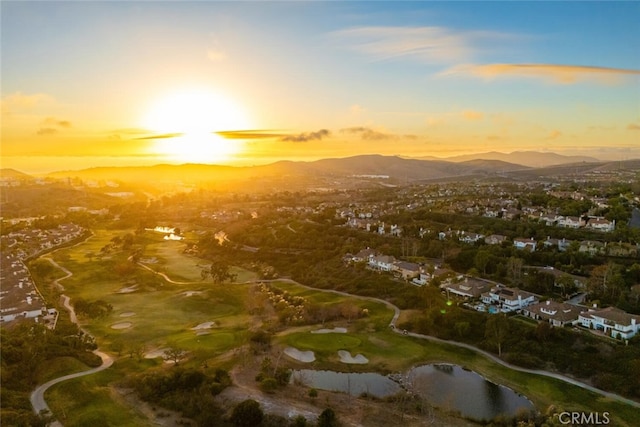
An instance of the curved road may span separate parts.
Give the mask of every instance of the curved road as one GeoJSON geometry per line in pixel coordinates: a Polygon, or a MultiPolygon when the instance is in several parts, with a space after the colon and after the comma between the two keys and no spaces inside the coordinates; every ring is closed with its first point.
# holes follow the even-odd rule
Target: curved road
{"type": "MultiPolygon", "coordinates": [[[[102,364],[98,367],[90,369],[89,370],[67,375],[51,380],[37,387],[32,393],[30,397],[30,401],[34,411],[36,414],[45,413],[51,413],[50,409],[46,403],[44,398],[44,394],[51,386],[67,380],[93,374],[101,371],[110,367],[114,361],[111,356],[98,350],[92,352],[102,359],[102,364]]],[[[72,272],[61,266],[51,258],[45,257],[51,264],[65,272],[65,276],[54,281],[54,284],[64,291],[64,287],[58,282],[72,276],[72,272]]],[[[77,317],[73,308],[70,304],[70,298],[65,295],[61,295],[64,301],[63,305],[69,312],[70,318],[72,322],[78,324],[77,317]]],[[[59,421],[55,421],[49,426],[58,427],[63,426],[59,421]]],[[[87,332],[80,328],[80,330],[86,334],[87,332]]]]}
{"type": "Polygon", "coordinates": [[[381,303],[394,310],[394,315],[388,326],[396,333],[443,344],[447,344],[467,349],[478,353],[503,366],[516,371],[543,376],[556,379],[590,391],[606,397],[635,407],[640,408],[640,402],[635,401],[613,393],[607,392],[574,379],[552,372],[541,370],[536,370],[519,367],[508,363],[490,353],[465,343],[445,340],[431,336],[410,332],[398,330],[395,324],[400,314],[400,309],[388,301],[373,297],[360,296],[339,291],[327,289],[321,289],[308,286],[295,281],[291,279],[277,279],[269,280],[256,281],[254,283],[283,281],[295,284],[311,290],[326,292],[373,301],[381,303]]]}

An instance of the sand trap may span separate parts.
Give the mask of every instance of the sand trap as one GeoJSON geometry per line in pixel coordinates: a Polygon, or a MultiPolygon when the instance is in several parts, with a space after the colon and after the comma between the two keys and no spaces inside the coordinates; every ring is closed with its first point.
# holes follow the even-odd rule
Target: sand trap
{"type": "Polygon", "coordinates": [[[192,330],[196,330],[211,329],[215,324],[215,322],[211,321],[209,322],[202,323],[194,327],[190,329],[192,330]]]}
{"type": "Polygon", "coordinates": [[[343,350],[339,350],[338,354],[342,363],[353,364],[366,364],[370,361],[369,360],[361,354],[358,354],[354,357],[351,356],[350,352],[343,350]]]}
{"type": "Polygon", "coordinates": [[[327,329],[325,328],[313,331],[310,332],[316,334],[336,333],[346,333],[348,329],[341,327],[335,327],[332,329],[327,329]]]}
{"type": "Polygon", "coordinates": [[[207,335],[212,334],[210,333],[212,332],[204,330],[206,331],[200,331],[195,334],[198,336],[207,335]]]}
{"type": "Polygon", "coordinates": [[[133,285],[133,286],[122,288],[121,289],[116,292],[118,293],[131,293],[136,291],[138,287],[138,285],[133,285]]]}
{"type": "Polygon", "coordinates": [[[182,294],[187,297],[188,297],[201,294],[203,293],[200,291],[187,291],[182,294]]]}
{"type": "Polygon", "coordinates": [[[117,329],[117,330],[130,328],[132,325],[132,323],[130,322],[121,322],[123,323],[119,323],[111,325],[112,330],[113,329],[117,329]]]}
{"type": "Polygon", "coordinates": [[[144,358],[149,359],[151,359],[164,356],[165,351],[170,350],[170,348],[166,347],[167,348],[162,348],[158,349],[148,352],[144,355],[144,358]]]}
{"type": "Polygon", "coordinates": [[[120,314],[120,317],[131,317],[136,315],[136,313],[134,312],[124,312],[120,314]]]}
{"type": "Polygon", "coordinates": [[[313,351],[301,351],[293,347],[288,347],[283,351],[286,355],[294,359],[304,363],[309,363],[315,361],[315,356],[313,351]]]}

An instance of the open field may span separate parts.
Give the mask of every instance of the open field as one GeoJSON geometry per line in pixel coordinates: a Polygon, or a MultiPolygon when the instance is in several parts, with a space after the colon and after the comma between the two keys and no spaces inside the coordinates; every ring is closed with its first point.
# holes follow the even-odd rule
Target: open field
{"type": "MultiPolygon", "coordinates": [[[[123,278],[113,272],[113,266],[124,261],[122,254],[108,254],[101,259],[88,257],[86,253],[97,253],[115,234],[97,231],[95,236],[83,244],[53,254],[61,265],[73,272],[73,276],[63,281],[67,296],[89,300],[102,299],[114,307],[109,315],[94,319],[81,319],[82,324],[95,336],[101,348],[119,357],[111,368],[96,375],[59,384],[47,393],[53,412],[68,416],[62,419],[65,425],[149,425],[148,421],[127,406],[109,386],[128,376],[165,365],[161,358],[149,359],[132,355],[141,349],[145,352],[171,347],[187,351],[184,365],[215,367],[235,363],[220,356],[247,343],[248,329],[257,322],[245,309],[251,285],[247,284],[216,284],[198,279],[191,281],[195,275],[195,259],[182,254],[179,241],[170,246],[161,246],[167,242],[151,243],[151,252],[168,277],[184,283],[170,284],[157,275],[139,268],[123,278]],[[193,264],[187,267],[183,265],[187,260],[193,264]]],[[[636,418],[637,409],[602,398],[590,392],[556,380],[506,369],[470,350],[400,335],[388,329],[394,311],[382,303],[307,288],[287,282],[276,282],[272,285],[320,305],[352,304],[361,311],[366,309],[368,314],[350,322],[345,320],[285,329],[274,339],[277,349],[291,346],[303,351],[310,350],[317,356],[312,368],[355,371],[403,372],[413,366],[435,362],[455,363],[478,372],[493,381],[508,386],[530,398],[539,410],[544,411],[551,405],[569,410],[609,412],[617,425],[631,426],[636,418]],[[360,353],[370,360],[368,364],[348,365],[340,363],[338,350],[346,350],[354,355],[360,353]],[[347,333],[311,334],[315,329],[345,327],[347,333]]],[[[78,364],[65,360],[56,360],[40,374],[44,380],[80,369],[78,364]]],[[[283,358],[283,364],[298,368],[304,365],[289,358],[283,358]]]]}

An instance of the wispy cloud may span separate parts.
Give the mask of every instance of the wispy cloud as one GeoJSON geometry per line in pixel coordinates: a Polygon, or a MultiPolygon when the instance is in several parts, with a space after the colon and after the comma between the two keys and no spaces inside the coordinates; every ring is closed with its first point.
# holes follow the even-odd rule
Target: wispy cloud
{"type": "Polygon", "coordinates": [[[507,35],[488,31],[473,31],[461,32],[442,27],[431,26],[417,27],[396,27],[369,26],[346,29],[334,32],[330,35],[339,40],[341,44],[359,52],[369,55],[378,60],[398,58],[410,58],[430,63],[450,64],[469,60],[477,49],[473,45],[483,40],[500,38],[507,35]]]}
{"type": "Polygon", "coordinates": [[[487,79],[502,77],[519,77],[538,78],[560,84],[574,84],[580,82],[594,82],[604,84],[614,84],[622,82],[625,77],[640,75],[640,70],[574,65],[540,64],[466,64],[455,66],[445,71],[440,75],[450,75],[457,74],[470,75],[487,79]]]}
{"type": "Polygon", "coordinates": [[[376,141],[392,139],[398,137],[391,134],[385,133],[366,127],[351,127],[349,128],[340,129],[340,133],[357,134],[364,140],[376,141]]]}
{"type": "Polygon", "coordinates": [[[640,125],[633,123],[632,123],[627,126],[628,131],[629,130],[640,130],[640,125]]]}
{"type": "Polygon", "coordinates": [[[315,132],[303,133],[295,135],[290,135],[286,136],[281,139],[282,141],[297,142],[305,142],[317,140],[321,140],[326,137],[330,136],[330,131],[326,129],[322,129],[315,132]]]}
{"type": "Polygon", "coordinates": [[[53,117],[49,117],[40,122],[40,127],[36,133],[39,136],[48,136],[56,134],[61,130],[71,128],[72,126],[70,121],[57,119],[53,117]]]}
{"type": "Polygon", "coordinates": [[[27,95],[17,91],[16,93],[3,97],[1,101],[1,110],[2,114],[10,114],[32,110],[44,104],[52,104],[54,100],[51,96],[41,93],[27,95]]]}
{"type": "Polygon", "coordinates": [[[462,114],[463,118],[467,120],[472,121],[482,120],[484,117],[484,113],[479,111],[470,110],[466,110],[462,112],[462,114]]]}

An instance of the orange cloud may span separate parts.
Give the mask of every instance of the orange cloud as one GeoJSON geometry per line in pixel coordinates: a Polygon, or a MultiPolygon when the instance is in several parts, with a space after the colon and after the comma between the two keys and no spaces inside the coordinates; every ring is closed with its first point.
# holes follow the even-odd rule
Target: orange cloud
{"type": "Polygon", "coordinates": [[[628,130],[640,130],[640,125],[632,123],[633,124],[629,124],[627,127],[628,130]]]}
{"type": "Polygon", "coordinates": [[[440,75],[465,74],[481,77],[487,79],[506,76],[540,78],[560,84],[573,84],[586,81],[607,84],[614,84],[619,83],[626,77],[634,75],[640,75],[640,70],[587,66],[544,64],[488,64],[482,65],[470,64],[454,66],[440,75]]]}
{"type": "Polygon", "coordinates": [[[462,115],[464,119],[472,121],[477,120],[482,120],[484,117],[484,113],[477,111],[470,110],[466,110],[462,112],[462,115]]]}
{"type": "Polygon", "coordinates": [[[550,132],[546,139],[551,140],[557,139],[558,137],[562,136],[562,132],[558,130],[554,130],[550,132]]]}

